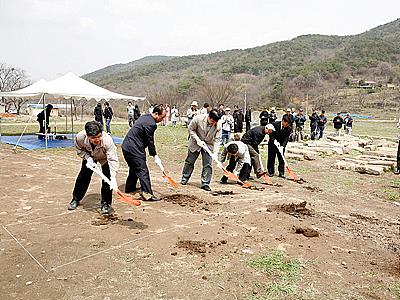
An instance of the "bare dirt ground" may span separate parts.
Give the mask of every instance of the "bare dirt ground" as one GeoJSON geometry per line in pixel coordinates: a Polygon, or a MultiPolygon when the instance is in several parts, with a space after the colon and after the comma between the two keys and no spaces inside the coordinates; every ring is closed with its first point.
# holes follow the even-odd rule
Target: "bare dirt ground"
{"type": "MultiPolygon", "coordinates": [[[[390,172],[378,177],[334,170],[329,167],[336,158],[330,157],[310,162],[292,162],[292,168],[307,181],[302,184],[274,177],[273,181],[281,186],[267,187],[261,180],[253,181],[260,189],[252,190],[244,189],[234,184],[222,185],[218,183],[219,173],[214,169],[213,194],[199,189],[200,166],[198,164],[189,185],[173,190],[163,179],[153,163],[149,162],[154,191],[164,200],[156,203],[144,203],[138,208],[114,201],[115,214],[108,219],[99,215],[100,180],[94,176],[88,193],[76,211],[70,212],[66,209],[80,164],[73,149],[13,152],[9,146],[1,145],[0,158],[1,203],[0,210],[0,283],[0,299],[265,299],[400,299],[399,220],[400,207],[385,198],[384,191],[398,178],[390,172]],[[266,287],[278,279],[267,272],[263,272],[248,264],[253,259],[271,253],[276,250],[284,251],[285,257],[295,258],[302,262],[301,270],[286,292],[267,297],[266,287]]],[[[182,164],[164,162],[172,177],[179,181],[182,164]]],[[[128,171],[122,159],[118,180],[121,190],[128,171]]],[[[173,159],[184,161],[179,155],[173,159]]]]}

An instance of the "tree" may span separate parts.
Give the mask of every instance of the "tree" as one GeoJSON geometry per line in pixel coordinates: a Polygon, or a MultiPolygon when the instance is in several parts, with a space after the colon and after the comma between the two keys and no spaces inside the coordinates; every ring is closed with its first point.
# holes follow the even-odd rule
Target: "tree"
{"type": "Polygon", "coordinates": [[[199,93],[201,97],[213,107],[221,103],[226,105],[232,100],[236,93],[236,88],[231,81],[219,80],[218,79],[213,81],[209,80],[205,80],[205,82],[200,86],[199,93]]]}
{"type": "MultiPolygon", "coordinates": [[[[0,63],[0,92],[8,92],[20,89],[30,84],[28,80],[24,70],[8,66],[4,63],[0,63]]],[[[23,104],[24,104],[29,100],[25,98],[11,98],[6,101],[2,97],[2,101],[6,106],[6,110],[7,112],[10,108],[13,104],[19,116],[20,110],[23,104]]]]}

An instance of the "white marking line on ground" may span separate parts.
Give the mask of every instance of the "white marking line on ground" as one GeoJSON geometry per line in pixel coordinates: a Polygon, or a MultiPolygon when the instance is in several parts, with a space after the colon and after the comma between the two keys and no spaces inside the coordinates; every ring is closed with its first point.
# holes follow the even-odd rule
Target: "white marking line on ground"
{"type": "Polygon", "coordinates": [[[31,223],[35,222],[39,220],[46,219],[58,216],[65,215],[65,214],[74,213],[72,212],[62,212],[64,213],[60,213],[55,215],[47,216],[31,220],[29,220],[18,222],[7,224],[4,226],[10,226],[24,224],[29,222],[31,223]]]}
{"type": "Polygon", "coordinates": [[[12,234],[6,227],[2,226],[5,231],[22,247],[36,263],[47,273],[48,273],[48,270],[44,268],[42,264],[25,248],[12,234]]]}
{"type": "MultiPolygon", "coordinates": [[[[112,251],[116,249],[118,249],[126,245],[134,242],[140,240],[160,234],[170,231],[175,230],[179,230],[175,224],[173,227],[166,228],[154,233],[128,241],[119,245],[113,246],[107,249],[91,254],[61,265],[51,268],[50,271],[54,271],[55,270],[75,263],[95,256],[104,253],[108,251],[112,251]]],[[[204,221],[205,222],[206,222],[221,216],[219,213],[218,215],[212,216],[180,225],[181,226],[183,226],[180,228],[185,228],[186,226],[204,221]]],[[[259,204],[261,203],[257,202],[253,204],[240,209],[241,211],[250,208],[259,204]]]]}

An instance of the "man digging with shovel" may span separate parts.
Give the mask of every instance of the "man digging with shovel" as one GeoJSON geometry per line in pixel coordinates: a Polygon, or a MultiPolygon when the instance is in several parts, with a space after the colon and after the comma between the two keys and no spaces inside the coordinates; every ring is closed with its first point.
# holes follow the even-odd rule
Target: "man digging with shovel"
{"type": "Polygon", "coordinates": [[[77,150],[77,153],[82,159],[81,169],[76,180],[73,192],[73,198],[68,207],[68,210],[75,210],[85,195],[89,186],[93,172],[92,169],[96,167],[97,162],[100,162],[103,174],[110,179],[110,183],[106,183],[104,180],[102,181],[101,196],[101,214],[109,214],[112,210],[111,206],[112,200],[112,190],[117,190],[116,174],[118,170],[119,164],[116,148],[112,139],[106,132],[102,131],[102,124],[96,121],[90,121],[85,124],[85,129],[78,133],[75,138],[75,146],[77,150]]]}

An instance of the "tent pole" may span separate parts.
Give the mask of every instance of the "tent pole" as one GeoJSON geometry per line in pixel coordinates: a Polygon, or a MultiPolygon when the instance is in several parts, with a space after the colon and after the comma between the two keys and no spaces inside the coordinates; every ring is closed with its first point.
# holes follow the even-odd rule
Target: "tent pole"
{"type": "Polygon", "coordinates": [[[65,122],[65,131],[67,134],[68,130],[68,106],[67,99],[64,100],[66,100],[65,105],[65,111],[66,109],[65,113],[66,115],[65,122]]]}
{"type": "Polygon", "coordinates": [[[45,107],[45,96],[43,93],[43,99],[44,115],[44,125],[45,141],[45,147],[47,150],[48,146],[48,142],[47,138],[48,140],[47,133],[47,119],[45,107]]]}
{"type": "Polygon", "coordinates": [[[71,98],[71,121],[72,131],[71,129],[72,133],[72,137],[74,133],[74,129],[73,114],[73,98],[71,98]]]}

